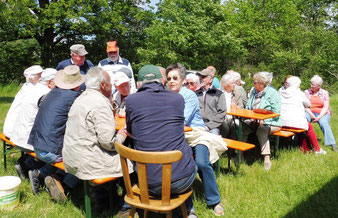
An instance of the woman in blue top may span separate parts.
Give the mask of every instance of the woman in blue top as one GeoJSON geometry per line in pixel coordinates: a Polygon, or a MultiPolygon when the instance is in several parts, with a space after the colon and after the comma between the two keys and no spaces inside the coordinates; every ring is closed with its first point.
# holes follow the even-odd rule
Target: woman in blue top
{"type": "MultiPolygon", "coordinates": [[[[184,113],[185,120],[184,124],[187,126],[206,129],[206,127],[203,121],[200,111],[199,101],[195,93],[184,86],[183,85],[185,80],[186,72],[185,68],[182,64],[179,63],[168,66],[166,71],[168,86],[172,92],[176,92],[182,95],[184,99],[185,104],[184,113]]],[[[209,149],[206,145],[201,143],[193,147],[194,154],[196,163],[201,180],[202,178],[205,195],[206,200],[209,207],[213,208],[214,213],[218,216],[223,215],[224,211],[215,177],[213,170],[212,165],[209,159],[209,149]]],[[[198,135],[195,139],[198,140],[198,135]]]]}

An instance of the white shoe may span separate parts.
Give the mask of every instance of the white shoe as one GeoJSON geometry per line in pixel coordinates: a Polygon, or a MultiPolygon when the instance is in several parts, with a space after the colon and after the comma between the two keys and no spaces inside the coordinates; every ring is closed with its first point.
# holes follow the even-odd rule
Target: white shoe
{"type": "Polygon", "coordinates": [[[318,155],[323,154],[321,155],[325,155],[328,153],[326,151],[321,148],[320,149],[319,151],[315,151],[315,154],[318,155]]]}

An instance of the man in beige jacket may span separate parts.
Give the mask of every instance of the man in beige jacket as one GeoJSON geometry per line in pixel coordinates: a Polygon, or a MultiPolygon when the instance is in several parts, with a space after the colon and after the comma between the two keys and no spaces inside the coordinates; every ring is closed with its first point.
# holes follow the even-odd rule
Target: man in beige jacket
{"type": "MultiPolygon", "coordinates": [[[[64,143],[62,153],[64,165],[67,173],[70,173],[82,180],[91,180],[96,178],[115,177],[122,177],[122,173],[120,161],[120,157],[115,150],[114,143],[116,141],[123,143],[126,137],[123,131],[123,127],[116,135],[113,108],[108,98],[111,96],[111,90],[112,86],[109,75],[99,67],[93,67],[86,73],[86,89],[74,102],[69,112],[64,139],[64,143]]],[[[132,164],[129,161],[129,172],[133,172],[132,164]]]]}

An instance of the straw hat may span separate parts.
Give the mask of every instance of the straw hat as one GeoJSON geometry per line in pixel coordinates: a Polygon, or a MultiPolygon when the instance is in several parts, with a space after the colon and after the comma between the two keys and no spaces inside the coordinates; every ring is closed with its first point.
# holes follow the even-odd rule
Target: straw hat
{"type": "Polygon", "coordinates": [[[78,66],[74,65],[71,65],[64,68],[64,69],[57,72],[54,78],[55,83],[59,88],[66,89],[71,89],[75,88],[79,86],[86,81],[84,76],[80,74],[80,69],[78,66]]]}

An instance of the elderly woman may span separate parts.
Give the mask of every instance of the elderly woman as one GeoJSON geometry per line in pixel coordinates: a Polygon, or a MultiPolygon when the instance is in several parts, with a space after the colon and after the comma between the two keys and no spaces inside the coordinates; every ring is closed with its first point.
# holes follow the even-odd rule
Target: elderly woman
{"type": "Polygon", "coordinates": [[[200,88],[200,85],[199,78],[196,74],[192,73],[191,73],[186,76],[186,87],[194,92],[200,88]]]}
{"type": "Polygon", "coordinates": [[[224,214],[224,210],[222,205],[219,191],[215,176],[213,171],[212,164],[218,160],[218,155],[225,151],[227,148],[220,136],[217,136],[206,131],[206,126],[203,121],[200,111],[199,101],[196,94],[183,85],[186,75],[186,69],[182,64],[176,63],[178,64],[173,64],[167,67],[167,76],[168,86],[171,91],[179,93],[183,96],[185,103],[184,113],[185,121],[185,125],[192,127],[192,131],[185,134],[187,143],[193,148],[194,155],[200,178],[202,179],[207,205],[212,208],[215,215],[220,216],[224,214]]]}
{"type": "MultiPolygon", "coordinates": [[[[315,154],[326,154],[326,151],[320,148],[313,127],[310,122],[307,121],[305,113],[305,108],[309,108],[311,104],[309,100],[305,95],[300,89],[301,80],[295,76],[287,76],[285,80],[284,85],[279,91],[281,95],[281,113],[282,125],[286,127],[296,128],[301,129],[306,129],[309,140],[315,150],[315,154]]],[[[301,149],[305,152],[310,150],[309,149],[306,138],[305,138],[304,134],[300,134],[299,137],[300,144],[302,145],[301,149]]]]}
{"type": "Polygon", "coordinates": [[[325,145],[330,145],[335,152],[338,152],[335,139],[329,124],[330,120],[331,111],[329,106],[330,102],[329,95],[328,91],[321,88],[323,81],[321,77],[317,75],[314,75],[311,80],[311,85],[310,89],[306,90],[305,93],[311,103],[311,108],[306,110],[306,116],[308,120],[314,123],[319,123],[321,129],[324,135],[325,145]]]}
{"type": "MultiPolygon", "coordinates": [[[[243,108],[243,102],[240,93],[235,89],[236,81],[236,77],[235,77],[231,74],[226,74],[222,76],[221,81],[221,89],[223,92],[225,97],[226,103],[227,112],[229,112],[231,108],[232,107],[236,107],[243,108]]],[[[235,124],[233,121],[233,117],[230,115],[226,115],[221,127],[221,133],[222,137],[226,138],[237,139],[236,129],[235,124]]]]}
{"type": "MultiPolygon", "coordinates": [[[[251,110],[256,109],[266,109],[272,111],[276,113],[280,113],[281,105],[281,99],[279,93],[273,88],[268,85],[270,82],[271,76],[270,78],[271,73],[265,72],[260,72],[253,75],[253,81],[254,87],[250,93],[249,99],[246,108],[251,110]]],[[[255,132],[257,136],[261,149],[261,153],[264,157],[264,166],[265,170],[270,170],[271,166],[270,155],[270,144],[268,136],[272,133],[280,130],[282,123],[280,117],[276,117],[268,119],[259,121],[257,127],[257,123],[253,121],[247,121],[246,124],[248,125],[243,125],[243,140],[246,141],[248,136],[251,132],[255,132]]]]}

